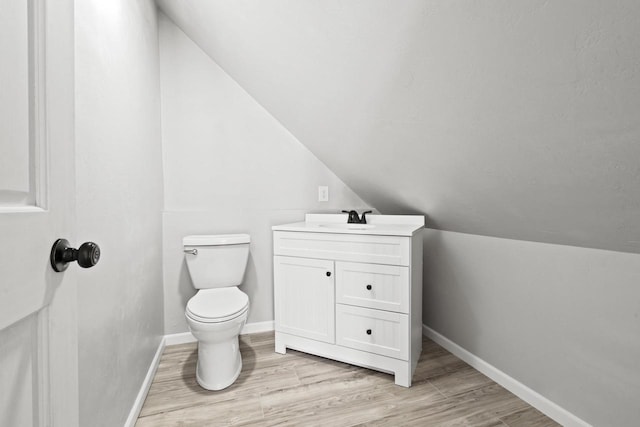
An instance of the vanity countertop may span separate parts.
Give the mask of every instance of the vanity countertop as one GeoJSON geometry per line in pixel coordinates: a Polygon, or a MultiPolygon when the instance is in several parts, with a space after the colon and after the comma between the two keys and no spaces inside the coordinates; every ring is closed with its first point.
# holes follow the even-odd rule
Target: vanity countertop
{"type": "Polygon", "coordinates": [[[367,224],[347,223],[348,214],[305,214],[305,222],[299,222],[273,226],[271,230],[278,231],[313,232],[314,233],[331,233],[373,235],[406,236],[412,236],[424,227],[424,216],[420,215],[367,215],[367,224]]]}

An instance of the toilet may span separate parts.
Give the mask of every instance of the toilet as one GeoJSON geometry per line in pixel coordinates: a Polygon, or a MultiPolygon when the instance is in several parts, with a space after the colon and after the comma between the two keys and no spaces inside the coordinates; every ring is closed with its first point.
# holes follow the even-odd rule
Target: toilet
{"type": "Polygon", "coordinates": [[[193,235],[182,238],[187,267],[194,286],[198,291],[187,303],[185,315],[191,332],[198,342],[198,356],[196,372],[196,378],[199,385],[208,390],[220,390],[232,385],[239,375],[242,367],[238,336],[246,321],[249,307],[249,297],[237,287],[242,283],[248,259],[250,236],[245,234],[231,234],[227,235],[193,235]]]}

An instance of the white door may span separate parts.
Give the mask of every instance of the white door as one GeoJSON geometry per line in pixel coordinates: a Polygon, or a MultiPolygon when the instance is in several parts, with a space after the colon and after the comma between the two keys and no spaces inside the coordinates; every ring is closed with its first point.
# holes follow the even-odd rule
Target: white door
{"type": "Polygon", "coordinates": [[[329,343],[335,343],[335,314],[334,265],[333,261],[328,260],[275,256],[274,263],[275,327],[277,332],[282,332],[329,343]]]}
{"type": "Polygon", "coordinates": [[[65,273],[55,273],[49,263],[49,251],[54,241],[60,237],[73,241],[75,175],[74,126],[74,77],[73,0],[0,0],[0,426],[78,426],[76,291],[72,268],[65,273]]]}

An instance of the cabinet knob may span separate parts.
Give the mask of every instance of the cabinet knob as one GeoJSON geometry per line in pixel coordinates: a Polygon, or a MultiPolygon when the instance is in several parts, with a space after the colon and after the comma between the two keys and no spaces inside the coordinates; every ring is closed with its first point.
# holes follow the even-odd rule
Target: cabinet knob
{"type": "Polygon", "coordinates": [[[372,334],[372,330],[371,329],[367,329],[366,332],[367,335],[371,335],[372,334]]]}
{"type": "Polygon", "coordinates": [[[370,284],[366,285],[366,289],[369,290],[373,289],[372,288],[372,286],[373,285],[370,284]]]}
{"type": "Polygon", "coordinates": [[[327,271],[329,272],[326,272],[326,276],[329,277],[331,276],[331,272],[327,271]]]}

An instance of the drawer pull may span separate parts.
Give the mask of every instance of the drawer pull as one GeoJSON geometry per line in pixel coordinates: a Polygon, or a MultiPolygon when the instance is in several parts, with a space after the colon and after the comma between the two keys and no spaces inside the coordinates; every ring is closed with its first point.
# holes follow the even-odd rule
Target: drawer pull
{"type": "Polygon", "coordinates": [[[371,329],[367,329],[366,332],[367,335],[371,335],[372,334],[372,330],[371,329]]]}
{"type": "Polygon", "coordinates": [[[329,277],[331,276],[331,272],[326,272],[326,276],[329,277]]]}
{"type": "Polygon", "coordinates": [[[369,290],[373,289],[372,288],[372,286],[373,285],[370,284],[366,285],[366,289],[369,290]]]}

